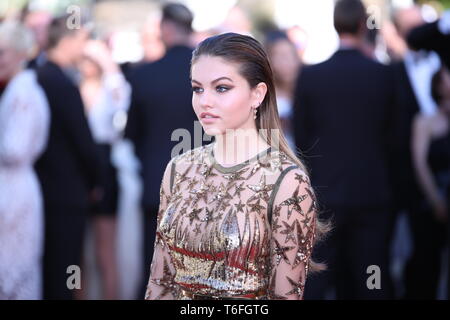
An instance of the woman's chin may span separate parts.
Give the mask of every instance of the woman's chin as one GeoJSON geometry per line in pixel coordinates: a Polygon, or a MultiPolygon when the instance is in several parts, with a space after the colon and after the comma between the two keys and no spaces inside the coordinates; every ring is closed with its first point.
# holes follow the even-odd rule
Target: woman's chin
{"type": "Polygon", "coordinates": [[[221,129],[216,127],[212,127],[204,126],[203,128],[206,134],[211,136],[215,136],[223,134],[221,129]]]}

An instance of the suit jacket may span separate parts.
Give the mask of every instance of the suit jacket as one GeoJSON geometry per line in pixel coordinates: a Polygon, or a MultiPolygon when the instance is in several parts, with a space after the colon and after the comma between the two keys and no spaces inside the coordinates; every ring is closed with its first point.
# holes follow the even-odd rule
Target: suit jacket
{"type": "Polygon", "coordinates": [[[131,76],[132,96],[125,136],[134,143],[136,153],[141,163],[141,172],[144,188],[142,201],[144,208],[156,208],[159,204],[159,190],[165,168],[171,158],[172,149],[183,140],[179,137],[173,137],[178,141],[171,141],[172,133],[177,129],[183,129],[190,134],[187,147],[192,149],[194,123],[197,119],[192,107],[192,91],[190,81],[190,62],[192,55],[192,49],[184,46],[176,46],[169,49],[163,58],[155,62],[138,66],[131,76]]]}
{"type": "Polygon", "coordinates": [[[318,195],[318,200],[326,206],[338,206],[381,207],[389,204],[391,197],[388,169],[388,154],[392,132],[393,93],[392,74],[389,68],[369,59],[356,49],[345,49],[338,51],[328,60],[320,64],[304,67],[297,83],[294,106],[294,132],[297,146],[303,154],[305,163],[310,170],[312,183],[318,195]]]}
{"type": "Polygon", "coordinates": [[[396,204],[398,208],[408,208],[412,206],[411,199],[417,199],[419,191],[412,162],[411,142],[412,134],[412,123],[416,114],[420,112],[420,108],[409,78],[404,62],[397,62],[391,65],[394,77],[395,95],[395,121],[391,168],[393,187],[395,195],[396,204]]]}
{"type": "Polygon", "coordinates": [[[445,35],[440,32],[438,28],[437,22],[433,22],[435,23],[430,23],[414,28],[410,33],[407,38],[407,43],[413,48],[418,50],[421,49],[435,51],[440,57],[443,63],[450,69],[450,35],[445,35]]]}
{"type": "Polygon", "coordinates": [[[35,165],[42,187],[45,203],[49,205],[55,204],[68,206],[87,207],[89,203],[89,192],[95,185],[100,185],[103,169],[102,163],[99,161],[98,150],[92,137],[84,111],[83,103],[77,87],[66,75],[60,67],[48,60],[44,65],[37,69],[38,81],[45,93],[49,103],[51,118],[49,138],[47,148],[35,165]]]}

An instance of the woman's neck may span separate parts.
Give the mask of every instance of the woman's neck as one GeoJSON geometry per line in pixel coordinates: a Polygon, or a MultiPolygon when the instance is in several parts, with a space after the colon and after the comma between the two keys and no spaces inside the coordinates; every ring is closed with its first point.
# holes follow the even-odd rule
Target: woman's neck
{"type": "Polygon", "coordinates": [[[225,166],[232,166],[244,162],[249,159],[266,150],[270,147],[258,133],[255,127],[251,129],[228,130],[226,134],[215,136],[216,142],[214,146],[214,153],[216,161],[225,166]]]}

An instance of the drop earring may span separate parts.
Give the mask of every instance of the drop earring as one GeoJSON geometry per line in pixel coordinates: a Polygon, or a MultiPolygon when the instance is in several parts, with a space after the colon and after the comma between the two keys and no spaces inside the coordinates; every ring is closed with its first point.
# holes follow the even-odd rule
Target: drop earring
{"type": "Polygon", "coordinates": [[[257,107],[254,107],[254,111],[253,109],[254,113],[254,118],[256,121],[257,115],[257,107]]]}

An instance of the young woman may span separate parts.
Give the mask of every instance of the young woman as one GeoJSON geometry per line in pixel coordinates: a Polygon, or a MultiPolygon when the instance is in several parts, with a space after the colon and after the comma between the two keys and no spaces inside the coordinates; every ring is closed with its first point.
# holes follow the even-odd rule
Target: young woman
{"type": "Polygon", "coordinates": [[[34,46],[33,34],[18,22],[6,21],[0,24],[0,81],[6,84],[5,88],[0,90],[0,300],[9,299],[42,299],[42,263],[44,235],[44,221],[41,189],[33,165],[45,148],[49,130],[50,114],[46,96],[37,82],[35,71],[24,69],[27,59],[31,56],[34,46]]]}
{"type": "Polygon", "coordinates": [[[295,148],[295,146],[292,129],[293,100],[295,85],[301,65],[300,59],[297,53],[297,49],[295,45],[283,31],[274,31],[267,35],[265,46],[273,69],[275,88],[276,86],[276,94],[278,111],[282,126],[283,132],[291,148],[295,148]]]}
{"type": "Polygon", "coordinates": [[[432,77],[432,95],[439,107],[438,112],[432,116],[425,116],[420,114],[415,117],[413,126],[412,147],[413,162],[419,184],[434,212],[436,220],[442,223],[446,222],[448,218],[448,204],[445,195],[441,193],[437,182],[433,176],[433,171],[429,163],[430,160],[435,170],[448,172],[450,157],[450,146],[449,142],[450,124],[450,73],[447,68],[443,67],[432,77]],[[448,143],[443,145],[449,150],[443,150],[433,159],[429,159],[428,155],[431,143],[439,140],[448,143]]]}
{"type": "Polygon", "coordinates": [[[82,77],[80,89],[84,103],[90,128],[102,154],[106,170],[105,175],[103,200],[92,209],[94,217],[93,224],[97,260],[102,278],[103,299],[119,299],[118,268],[116,255],[117,229],[117,217],[119,190],[116,167],[112,162],[112,151],[120,140],[121,136],[120,117],[124,117],[129,105],[131,90],[118,66],[112,59],[108,48],[102,41],[92,40],[86,44],[84,56],[79,66],[82,77]]]}
{"type": "Polygon", "coordinates": [[[301,299],[308,271],[322,268],[310,260],[313,245],[324,229],[318,221],[315,197],[303,165],[290,149],[280,130],[272,72],[266,54],[259,43],[251,37],[232,33],[228,33],[204,39],[193,53],[191,72],[193,92],[193,107],[206,133],[216,138],[214,143],[190,151],[172,159],[166,168],[161,186],[157,233],[146,299],[301,299]]]}

